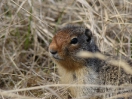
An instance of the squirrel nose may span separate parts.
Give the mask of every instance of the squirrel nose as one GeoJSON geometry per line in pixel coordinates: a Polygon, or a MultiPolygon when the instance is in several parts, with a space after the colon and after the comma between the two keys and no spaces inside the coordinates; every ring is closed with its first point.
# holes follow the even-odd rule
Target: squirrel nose
{"type": "Polygon", "coordinates": [[[50,53],[54,55],[57,54],[57,51],[53,50],[50,50],[50,53]]]}
{"type": "Polygon", "coordinates": [[[58,55],[58,51],[57,50],[49,49],[49,51],[54,59],[61,60],[62,58],[58,55]]]}
{"type": "Polygon", "coordinates": [[[49,52],[53,55],[57,54],[57,50],[53,49],[54,48],[49,48],[49,52]]]}

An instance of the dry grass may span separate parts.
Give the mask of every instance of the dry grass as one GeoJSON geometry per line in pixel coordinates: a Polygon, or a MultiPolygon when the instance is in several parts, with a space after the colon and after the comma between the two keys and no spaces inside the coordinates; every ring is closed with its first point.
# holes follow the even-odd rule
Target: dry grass
{"type": "Polygon", "coordinates": [[[1,93],[0,99],[60,99],[64,99],[64,96],[68,93],[62,87],[54,86],[54,84],[59,82],[58,78],[58,74],[56,72],[56,68],[51,60],[48,55],[48,46],[53,36],[57,29],[69,23],[76,24],[84,25],[92,30],[97,39],[98,44],[102,52],[108,52],[113,55],[122,54],[131,57],[131,47],[132,39],[131,41],[132,33],[132,0],[71,0],[13,0],[0,0],[0,95],[1,93]],[[53,86],[45,86],[47,85],[51,85],[53,86]],[[40,87],[34,87],[38,85],[40,87]]]}

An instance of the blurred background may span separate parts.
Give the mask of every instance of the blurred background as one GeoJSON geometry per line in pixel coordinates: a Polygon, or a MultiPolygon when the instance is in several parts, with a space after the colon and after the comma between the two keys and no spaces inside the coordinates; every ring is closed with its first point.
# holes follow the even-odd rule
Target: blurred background
{"type": "Polygon", "coordinates": [[[131,58],[132,54],[131,49],[132,51],[132,0],[0,0],[0,99],[60,99],[64,99],[69,94],[66,90],[66,88],[60,87],[55,87],[54,84],[59,83],[59,76],[58,76],[55,64],[52,62],[48,54],[48,47],[51,41],[53,36],[58,29],[68,24],[77,24],[89,28],[93,33],[96,38],[97,45],[98,45],[100,50],[104,53],[108,53],[114,55],[122,54],[130,58],[131,58]],[[52,85],[51,88],[45,85],[52,85]],[[35,86],[41,86],[36,88],[35,86]]]}

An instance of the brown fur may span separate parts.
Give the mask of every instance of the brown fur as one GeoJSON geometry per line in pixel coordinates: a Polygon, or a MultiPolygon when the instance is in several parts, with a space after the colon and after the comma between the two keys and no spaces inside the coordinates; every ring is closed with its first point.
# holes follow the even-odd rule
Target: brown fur
{"type": "MultiPolygon", "coordinates": [[[[59,56],[63,58],[63,60],[59,61],[61,60],[58,61],[57,59],[56,61],[59,65],[64,67],[66,69],[70,71],[74,71],[78,69],[83,67],[84,65],[84,61],[80,60],[76,61],[78,60],[73,60],[73,57],[72,59],[73,56],[71,56],[68,54],[67,53],[64,48],[66,48],[64,47],[69,45],[67,44],[71,41],[68,39],[71,39],[70,35],[67,33],[65,33],[69,31],[64,31],[62,32],[57,32],[59,33],[55,35],[49,47],[50,48],[53,50],[57,50],[59,55],[59,56]]],[[[69,47],[70,52],[74,51],[76,49],[80,47],[77,45],[75,46],[70,47],[72,48],[69,47]]]]}

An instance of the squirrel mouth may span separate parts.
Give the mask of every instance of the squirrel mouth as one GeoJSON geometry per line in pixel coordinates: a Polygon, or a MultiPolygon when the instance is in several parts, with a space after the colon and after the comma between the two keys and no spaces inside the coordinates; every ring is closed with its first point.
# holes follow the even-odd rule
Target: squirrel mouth
{"type": "Polygon", "coordinates": [[[61,58],[57,53],[56,55],[52,55],[53,58],[57,60],[63,60],[63,58],[61,58]]]}

